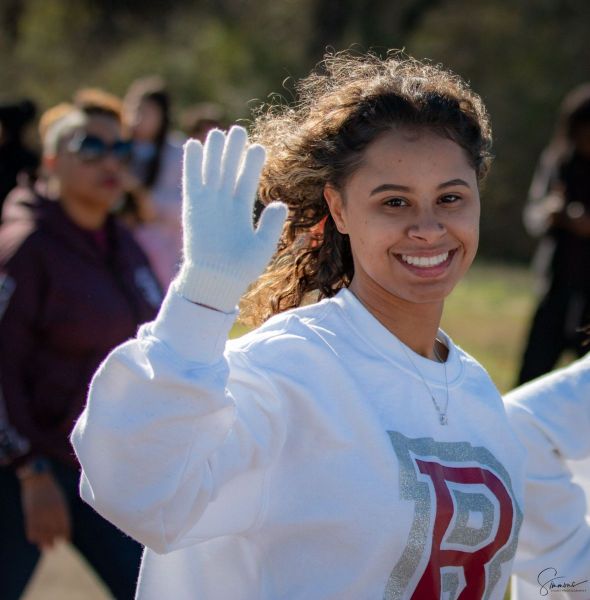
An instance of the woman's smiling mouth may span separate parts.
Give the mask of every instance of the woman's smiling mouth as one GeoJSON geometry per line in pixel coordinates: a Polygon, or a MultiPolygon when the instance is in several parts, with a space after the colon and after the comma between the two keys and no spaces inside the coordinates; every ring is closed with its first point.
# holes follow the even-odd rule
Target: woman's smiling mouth
{"type": "Polygon", "coordinates": [[[449,251],[435,256],[428,257],[424,256],[415,256],[403,254],[401,256],[403,261],[415,266],[424,267],[431,267],[436,266],[444,262],[449,256],[449,251]]]}
{"type": "Polygon", "coordinates": [[[457,249],[454,249],[449,251],[441,252],[439,254],[427,256],[423,255],[405,254],[395,254],[395,256],[402,265],[415,274],[425,277],[434,277],[438,276],[444,272],[450,264],[457,249]]]}

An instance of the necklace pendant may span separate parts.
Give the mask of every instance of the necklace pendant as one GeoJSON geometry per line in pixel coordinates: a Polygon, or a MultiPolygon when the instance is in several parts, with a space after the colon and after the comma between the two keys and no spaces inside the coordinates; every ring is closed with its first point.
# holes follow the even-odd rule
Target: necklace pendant
{"type": "Polygon", "coordinates": [[[443,413],[439,414],[439,419],[440,425],[446,426],[448,423],[447,415],[443,413]]]}

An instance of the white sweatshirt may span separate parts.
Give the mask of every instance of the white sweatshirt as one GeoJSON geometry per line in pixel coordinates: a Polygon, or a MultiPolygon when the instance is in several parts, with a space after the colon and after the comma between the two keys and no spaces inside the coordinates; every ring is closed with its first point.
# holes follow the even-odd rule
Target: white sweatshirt
{"type": "Polygon", "coordinates": [[[509,418],[528,451],[527,471],[525,493],[525,515],[516,558],[512,600],[536,600],[544,596],[558,600],[569,598],[579,600],[590,598],[590,515],[586,495],[575,479],[588,486],[590,459],[590,354],[568,367],[554,372],[527,384],[508,394],[505,398],[509,418]]]}
{"type": "Polygon", "coordinates": [[[449,399],[448,426],[441,425],[428,388],[441,406],[446,402],[445,367],[407,349],[362,306],[352,293],[344,289],[335,298],[277,316],[256,331],[225,345],[234,317],[192,304],[171,291],[156,321],[142,328],[138,337],[115,350],[96,373],[87,406],[71,437],[82,467],[81,496],[108,519],[146,546],[137,597],[152,600],[230,600],[357,600],[455,598],[465,589],[464,598],[502,599],[510,575],[521,519],[524,450],[510,429],[500,396],[483,369],[441,333],[450,350],[446,365],[449,399]]]}

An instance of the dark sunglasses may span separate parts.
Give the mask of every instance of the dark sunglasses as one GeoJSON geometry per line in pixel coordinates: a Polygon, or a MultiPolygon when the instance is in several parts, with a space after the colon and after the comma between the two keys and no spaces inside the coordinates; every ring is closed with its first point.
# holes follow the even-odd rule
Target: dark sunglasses
{"type": "Polygon", "coordinates": [[[67,145],[67,150],[71,153],[76,154],[83,162],[94,162],[102,160],[110,154],[122,162],[127,162],[131,156],[132,146],[130,141],[117,140],[111,144],[107,144],[104,140],[96,136],[84,134],[80,134],[73,137],[67,145]]]}

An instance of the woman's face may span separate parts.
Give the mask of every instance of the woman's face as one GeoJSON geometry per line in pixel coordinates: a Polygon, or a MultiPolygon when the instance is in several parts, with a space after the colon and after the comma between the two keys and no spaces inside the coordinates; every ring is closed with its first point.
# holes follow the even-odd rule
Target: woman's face
{"type": "Polygon", "coordinates": [[[142,100],[130,110],[128,117],[128,123],[132,132],[133,138],[138,141],[151,142],[155,141],[162,125],[163,116],[161,108],[156,102],[148,99],[142,100]]]}
{"type": "Polygon", "coordinates": [[[63,140],[54,161],[53,172],[59,181],[62,195],[81,205],[85,205],[108,213],[120,198],[123,191],[123,175],[127,167],[123,156],[112,148],[121,147],[121,127],[117,120],[111,116],[95,115],[89,117],[84,128],[73,132],[63,140]],[[88,157],[86,153],[77,151],[71,146],[77,139],[84,140],[89,139],[102,144],[108,150],[101,155],[88,157]]]}
{"type": "Polygon", "coordinates": [[[326,185],[325,196],[339,231],[349,235],[355,271],[350,289],[362,299],[369,294],[390,295],[410,303],[442,303],[471,265],[477,251],[479,232],[480,200],[475,170],[469,163],[464,150],[456,143],[432,132],[401,128],[384,133],[367,147],[362,164],[347,181],[341,191],[326,185]]]}

